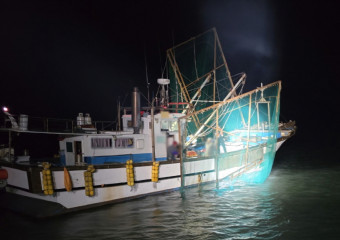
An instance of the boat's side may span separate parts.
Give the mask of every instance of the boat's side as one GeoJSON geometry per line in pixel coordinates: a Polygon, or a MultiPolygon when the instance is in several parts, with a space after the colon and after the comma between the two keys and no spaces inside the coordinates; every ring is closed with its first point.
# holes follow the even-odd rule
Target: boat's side
{"type": "Polygon", "coordinates": [[[29,173],[32,168],[25,170],[16,169],[15,167],[4,167],[8,172],[9,177],[8,182],[7,191],[29,197],[59,203],[67,208],[79,207],[121,199],[134,197],[172,189],[180,187],[180,162],[172,162],[162,163],[159,168],[159,181],[155,183],[151,181],[152,165],[148,164],[134,167],[135,183],[133,187],[127,186],[126,166],[97,169],[93,175],[93,183],[95,194],[91,197],[85,196],[85,189],[84,170],[69,170],[73,188],[72,192],[67,192],[64,185],[64,172],[62,169],[52,170],[52,177],[54,185],[55,194],[51,195],[43,195],[41,168],[39,175],[30,180],[35,183],[40,182],[40,192],[36,189],[30,188],[30,181],[28,181],[29,173]]]}
{"type": "MultiPolygon", "coordinates": [[[[72,182],[73,188],[71,192],[67,192],[64,185],[64,173],[63,168],[52,168],[52,172],[54,187],[54,195],[43,195],[41,167],[32,167],[8,164],[2,167],[8,171],[8,178],[7,193],[31,198],[29,200],[36,199],[37,203],[41,205],[41,201],[46,201],[55,206],[59,206],[58,213],[61,213],[126,200],[167,191],[175,190],[181,187],[191,186],[223,179],[228,178],[234,178],[254,171],[261,172],[265,158],[267,146],[265,144],[249,149],[248,159],[245,159],[244,150],[237,151],[219,156],[218,158],[211,157],[202,158],[184,159],[183,164],[179,161],[168,161],[160,162],[159,171],[158,182],[151,182],[152,168],[152,162],[142,163],[134,163],[134,186],[128,186],[127,182],[126,169],[125,164],[106,165],[96,166],[96,170],[93,175],[94,196],[90,197],[85,195],[85,186],[84,173],[86,167],[82,166],[71,168],[69,172],[72,182]]],[[[280,146],[286,139],[281,139],[276,146],[280,146]]]]}

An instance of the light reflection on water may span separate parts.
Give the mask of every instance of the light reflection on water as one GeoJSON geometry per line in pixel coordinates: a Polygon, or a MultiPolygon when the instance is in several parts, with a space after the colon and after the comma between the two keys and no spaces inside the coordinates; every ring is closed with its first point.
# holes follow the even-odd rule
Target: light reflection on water
{"type": "Polygon", "coordinates": [[[227,181],[220,182],[219,187],[214,184],[210,184],[164,194],[151,196],[129,202],[116,204],[88,211],[84,211],[42,221],[34,220],[5,211],[1,218],[0,229],[4,228],[11,239],[20,239],[24,237],[28,239],[100,239],[338,239],[340,232],[338,227],[340,222],[340,212],[338,208],[340,197],[340,167],[336,165],[322,166],[311,165],[306,161],[297,162],[293,155],[288,155],[289,159],[276,166],[267,181],[262,184],[245,185],[240,182],[231,183],[227,181]]]}

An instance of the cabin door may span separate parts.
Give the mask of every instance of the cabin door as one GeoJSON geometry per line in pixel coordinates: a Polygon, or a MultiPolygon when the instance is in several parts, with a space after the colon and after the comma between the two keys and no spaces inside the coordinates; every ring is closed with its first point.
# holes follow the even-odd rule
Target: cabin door
{"type": "Polygon", "coordinates": [[[173,143],[175,140],[174,141],[174,136],[172,135],[168,135],[167,138],[167,159],[171,159],[172,157],[172,149],[173,151],[172,147],[173,143]]]}
{"type": "Polygon", "coordinates": [[[74,150],[75,156],[75,163],[78,164],[82,164],[83,162],[83,158],[82,143],[81,141],[74,141],[74,146],[75,152],[74,150]]]}

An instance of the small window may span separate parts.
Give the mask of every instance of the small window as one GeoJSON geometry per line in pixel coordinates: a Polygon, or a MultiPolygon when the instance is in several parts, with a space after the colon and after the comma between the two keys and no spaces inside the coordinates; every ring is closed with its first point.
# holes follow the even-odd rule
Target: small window
{"type": "Polygon", "coordinates": [[[91,147],[94,148],[112,148],[112,138],[92,138],[91,141],[91,147]]]}
{"type": "Polygon", "coordinates": [[[173,132],[178,131],[178,122],[176,121],[172,121],[170,122],[169,131],[175,131],[173,132]]]}
{"type": "Polygon", "coordinates": [[[73,152],[73,143],[71,142],[66,142],[66,151],[69,152],[73,152]]]}
{"type": "Polygon", "coordinates": [[[118,148],[132,148],[134,145],[134,139],[132,138],[119,138],[117,139],[116,139],[115,143],[115,147],[118,148]]]}
{"type": "Polygon", "coordinates": [[[169,121],[167,120],[161,120],[161,131],[168,131],[169,129],[169,121]]]}

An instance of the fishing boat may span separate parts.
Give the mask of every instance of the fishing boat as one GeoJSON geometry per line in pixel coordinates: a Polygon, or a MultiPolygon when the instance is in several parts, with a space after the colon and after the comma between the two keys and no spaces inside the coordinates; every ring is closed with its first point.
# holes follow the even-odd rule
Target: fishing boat
{"type": "Polygon", "coordinates": [[[89,114],[80,113],[75,120],[59,120],[44,118],[40,127],[35,118],[25,115],[15,116],[4,110],[4,123],[0,131],[3,135],[8,136],[8,142],[2,145],[0,160],[1,171],[0,178],[2,188],[7,190],[0,195],[0,206],[37,217],[48,217],[82,209],[197,185],[212,182],[237,179],[252,183],[261,183],[268,177],[271,171],[275,155],[280,146],[296,132],[295,122],[279,123],[281,80],[264,86],[260,83],[257,89],[243,93],[243,88],[246,82],[246,73],[231,75],[215,29],[203,33],[167,50],[168,77],[157,79],[159,86],[157,96],[142,107],[140,101],[140,93],[137,87],[133,88],[131,96],[131,106],[119,108],[118,115],[120,120],[113,130],[111,123],[93,122],[89,114]],[[57,135],[59,140],[59,153],[53,160],[36,161],[25,154],[17,155],[13,140],[27,134],[34,135],[36,139],[43,135],[57,135]]]}

